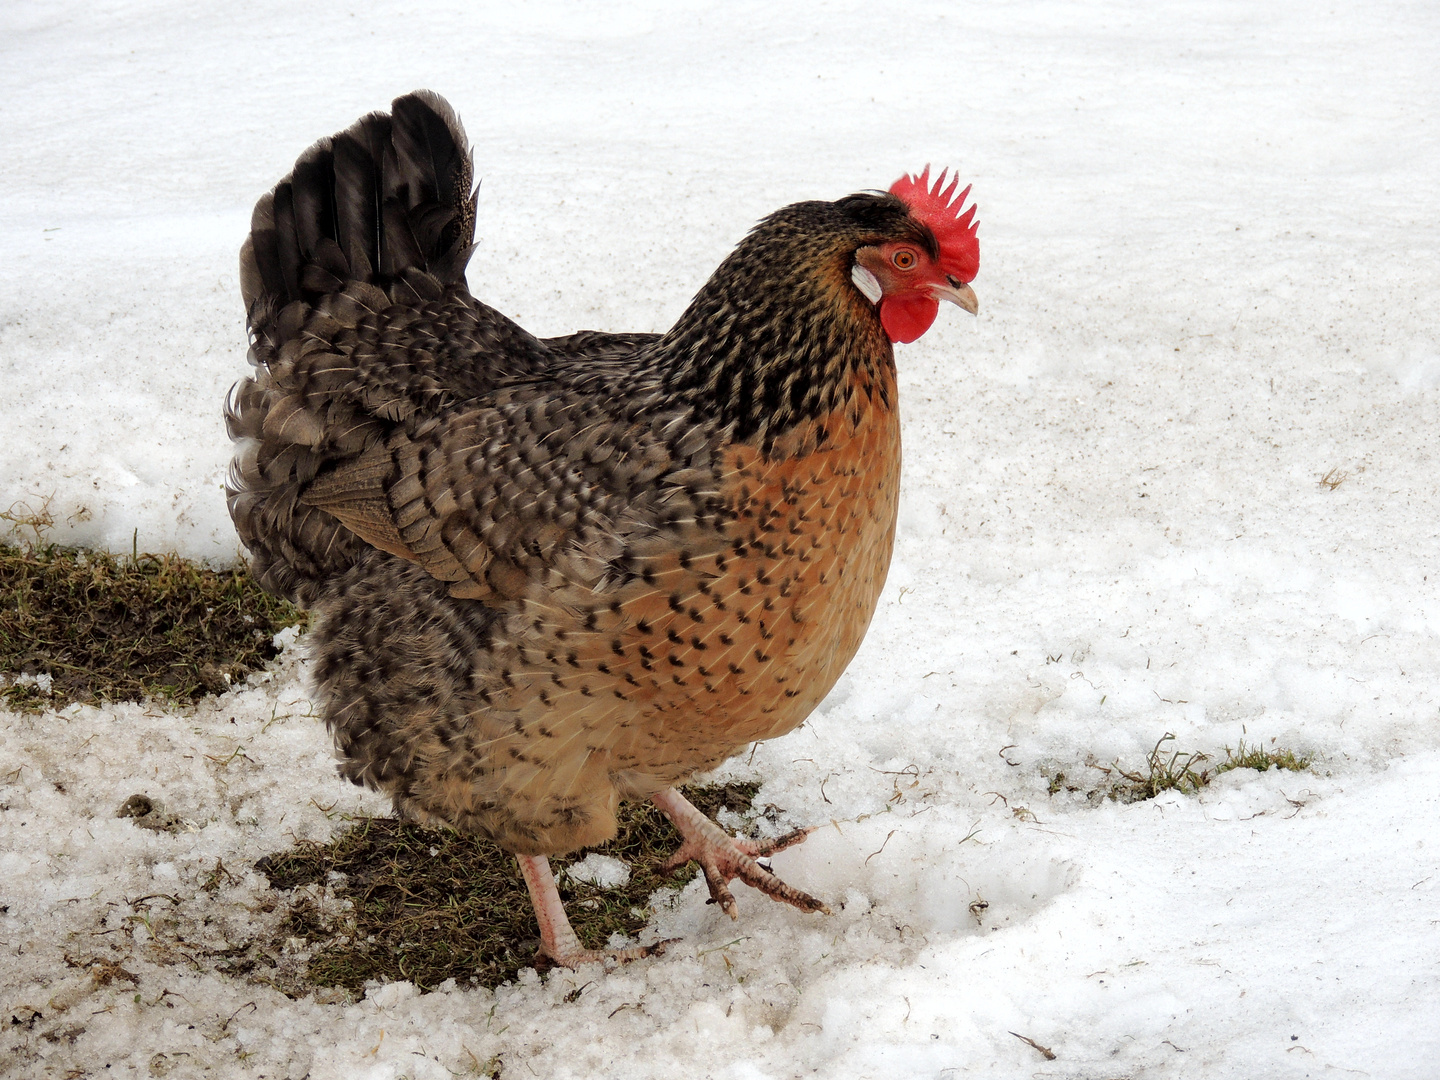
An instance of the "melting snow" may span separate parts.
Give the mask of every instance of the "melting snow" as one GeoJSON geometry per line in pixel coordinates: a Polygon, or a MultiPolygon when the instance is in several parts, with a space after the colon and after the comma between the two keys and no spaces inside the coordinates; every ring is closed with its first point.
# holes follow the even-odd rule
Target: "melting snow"
{"type": "Polygon", "coordinates": [[[615,888],[623,886],[630,881],[630,866],[620,859],[592,852],[584,858],[569,866],[565,872],[576,880],[605,888],[615,888]]]}

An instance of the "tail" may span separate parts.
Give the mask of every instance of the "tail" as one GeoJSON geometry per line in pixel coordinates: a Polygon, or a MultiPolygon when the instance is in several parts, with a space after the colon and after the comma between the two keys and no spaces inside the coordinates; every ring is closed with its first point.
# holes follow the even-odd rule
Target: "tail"
{"type": "Polygon", "coordinates": [[[251,332],[259,336],[277,327],[277,316],[293,303],[311,304],[355,281],[387,290],[420,271],[434,277],[442,287],[461,283],[472,248],[477,196],[472,189],[473,167],[464,130],[449,103],[432,91],[420,90],[393,101],[391,114],[374,112],[333,137],[319,141],[297,160],[293,172],[257,203],[241,257],[241,286],[251,332]]]}
{"type": "Polygon", "coordinates": [[[370,548],[327,514],[298,503],[299,492],[328,460],[358,454],[384,436],[385,418],[398,419],[413,398],[435,393],[433,383],[382,370],[357,371],[354,343],[367,335],[366,320],[398,304],[420,305],[464,288],[464,273],[473,245],[476,205],[471,157],[463,128],[447,101],[423,89],[395,100],[390,114],[374,112],[332,137],[319,141],[297,160],[294,171],[257,203],[239,264],[255,374],[237,383],[226,403],[227,430],[238,445],[227,489],[230,514],[252,558],[252,572],[265,587],[304,605],[315,601],[325,581],[343,572],[370,548]]]}

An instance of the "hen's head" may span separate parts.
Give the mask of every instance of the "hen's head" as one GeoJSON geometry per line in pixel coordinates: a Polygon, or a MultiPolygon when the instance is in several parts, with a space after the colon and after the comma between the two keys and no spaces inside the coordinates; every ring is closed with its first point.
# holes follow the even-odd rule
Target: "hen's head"
{"type": "Polygon", "coordinates": [[[928,330],[937,315],[940,300],[949,300],[975,315],[979,302],[969,286],[979,269],[979,250],[974,205],[964,210],[963,203],[970,190],[968,186],[956,196],[958,176],[946,186],[947,170],[931,185],[929,165],[918,177],[906,175],[892,185],[889,192],[903,203],[914,226],[911,236],[864,245],[856,251],[852,279],[856,287],[878,308],[881,322],[892,342],[912,342],[928,330]]]}

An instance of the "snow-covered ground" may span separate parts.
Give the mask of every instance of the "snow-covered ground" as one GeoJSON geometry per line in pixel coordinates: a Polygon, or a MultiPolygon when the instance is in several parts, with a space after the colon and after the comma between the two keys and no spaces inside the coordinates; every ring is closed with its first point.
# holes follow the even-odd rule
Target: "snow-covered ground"
{"type": "Polygon", "coordinates": [[[663,329],[751,222],[783,203],[881,186],[928,161],[961,167],[981,208],[980,319],[953,312],[899,357],[907,449],[901,534],[888,588],[861,656],[809,724],[731,767],[799,821],[834,823],[776,861],[786,879],[837,902],[834,917],[804,916],[738,887],[742,923],[728,923],[693,884],[654,929],[685,940],[662,959],[480,990],[378,986],[358,1003],[300,1000],[186,965],[174,937],[243,943],[267,889],[249,863],[378,800],[338,782],[291,650],[265,680],[187,712],[139,706],[0,718],[0,1075],[441,1078],[499,1068],[510,1077],[1436,1077],[1440,1071],[1440,580],[1436,434],[1440,411],[1440,7],[1422,0],[1361,7],[1239,2],[477,5],[85,3],[9,1],[0,18],[0,508],[51,501],[56,540],[232,560],[238,548],[219,493],[228,456],[218,405],[245,365],[235,259],[252,203],[310,142],[418,85],[446,93],[466,121],[484,183],[472,288],[535,332],[663,329]],[[1057,771],[1087,790],[1114,759],[1134,767],[1167,731],[1180,749],[1219,754],[1242,739],[1314,756],[1309,772],[1229,772],[1201,793],[1122,805],[1046,788],[1057,771]],[[114,810],[143,790],[187,823],[174,833],[140,830],[114,810]],[[108,982],[78,966],[118,959],[108,982]],[[218,858],[236,875],[204,891],[218,858]]]}

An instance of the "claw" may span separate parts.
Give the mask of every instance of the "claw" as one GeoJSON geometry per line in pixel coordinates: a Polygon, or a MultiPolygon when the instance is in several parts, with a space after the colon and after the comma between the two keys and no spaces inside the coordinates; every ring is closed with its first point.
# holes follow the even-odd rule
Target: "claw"
{"type": "Polygon", "coordinates": [[[710,902],[717,904],[733,919],[738,918],[736,903],[727,883],[737,878],[774,899],[791,905],[803,911],[832,913],[824,902],[783,882],[756,860],[801,843],[813,829],[799,829],[773,840],[757,842],[729,836],[672,788],[653,795],[652,800],[674,823],[684,838],[682,845],[663,865],[662,872],[669,873],[691,861],[697,862],[703,871],[710,894],[710,902]]]}

